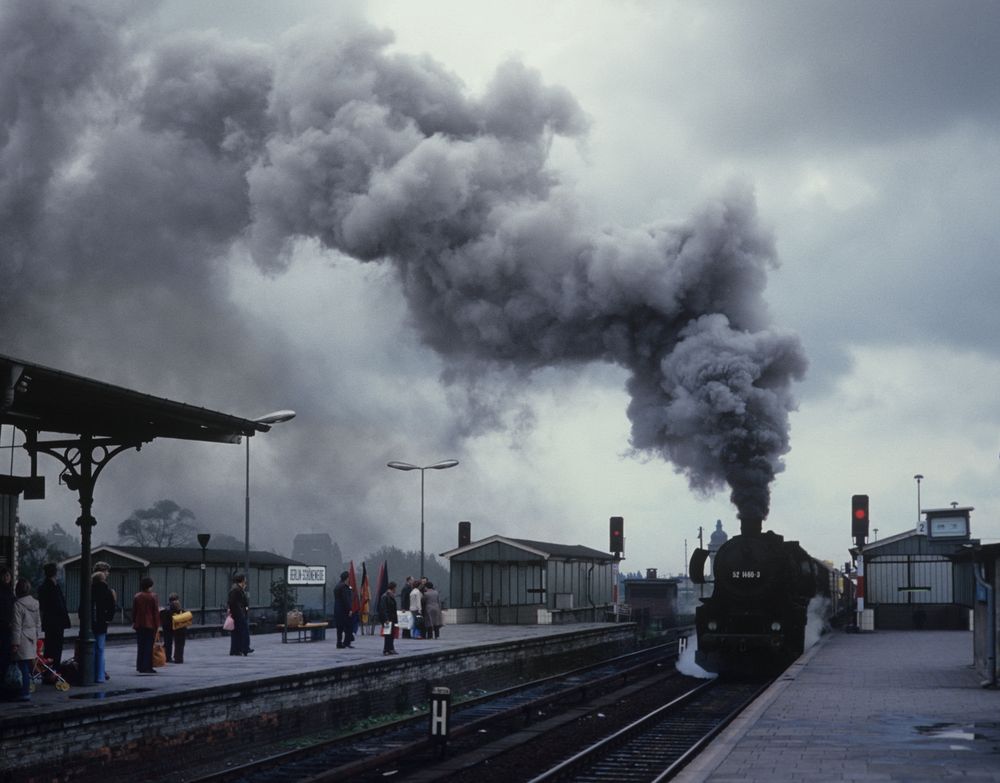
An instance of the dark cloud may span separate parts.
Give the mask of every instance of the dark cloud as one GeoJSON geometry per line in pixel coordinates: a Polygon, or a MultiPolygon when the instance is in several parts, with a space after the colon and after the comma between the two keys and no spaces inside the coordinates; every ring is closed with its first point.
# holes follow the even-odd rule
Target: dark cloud
{"type": "MultiPolygon", "coordinates": [[[[763,297],[767,268],[774,263],[773,238],[759,223],[750,190],[737,187],[682,224],[599,230],[581,223],[573,200],[546,165],[553,138],[584,134],[589,120],[572,96],[517,61],[502,64],[480,98],[468,96],[459,80],[429,59],[389,53],[390,35],[362,23],[290,36],[273,52],[203,34],[164,40],[146,51],[122,33],[124,21],[71,3],[10,2],[0,22],[0,41],[17,45],[18,57],[2,48],[0,227],[15,240],[0,249],[4,281],[19,272],[0,316],[4,334],[32,325],[9,339],[8,351],[159,393],[253,416],[277,394],[301,411],[293,459],[273,468],[301,514],[329,514],[331,490],[343,510],[363,517],[368,486],[351,471],[350,444],[369,445],[381,403],[369,392],[347,405],[333,397],[323,375],[306,380],[296,345],[277,322],[258,321],[253,303],[234,303],[231,276],[245,241],[260,268],[272,274],[287,270],[301,242],[314,240],[333,252],[394,265],[413,326],[442,359],[444,378],[461,382],[464,398],[452,432],[457,436],[505,423],[530,426],[530,412],[509,410],[511,384],[545,368],[604,361],[626,368],[633,448],[668,459],[701,492],[728,486],[742,516],[759,519],[767,514],[769,486],[788,449],[789,386],[804,373],[805,359],[796,338],[771,329],[763,297]],[[310,481],[321,463],[331,483],[310,481]]],[[[316,356],[310,367],[330,366],[330,358],[316,356]]]]}

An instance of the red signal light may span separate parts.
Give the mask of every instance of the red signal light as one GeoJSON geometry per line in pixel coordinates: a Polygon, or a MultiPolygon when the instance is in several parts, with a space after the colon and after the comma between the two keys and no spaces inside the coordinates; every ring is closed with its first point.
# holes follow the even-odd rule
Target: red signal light
{"type": "Polygon", "coordinates": [[[860,546],[869,533],[869,495],[852,495],[852,537],[857,541],[860,546]]]}
{"type": "Polygon", "coordinates": [[[623,517],[610,517],[610,544],[609,548],[612,553],[619,554],[623,552],[623,517]]]}

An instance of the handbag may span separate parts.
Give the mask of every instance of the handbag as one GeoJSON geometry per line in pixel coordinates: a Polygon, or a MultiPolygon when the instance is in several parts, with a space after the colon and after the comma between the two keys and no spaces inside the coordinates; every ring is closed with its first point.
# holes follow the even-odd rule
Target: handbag
{"type": "Polygon", "coordinates": [[[185,611],[172,616],[172,626],[173,630],[177,630],[188,627],[193,623],[193,615],[191,611],[185,611]]]}
{"type": "Polygon", "coordinates": [[[412,630],[414,623],[414,617],[412,613],[406,610],[398,612],[398,624],[401,629],[406,630],[412,630]]]}
{"type": "Polygon", "coordinates": [[[157,632],[154,643],[152,658],[152,664],[154,668],[162,667],[166,665],[166,654],[160,633],[158,630],[157,632]]]}
{"type": "Polygon", "coordinates": [[[23,684],[21,672],[17,664],[12,662],[7,668],[5,674],[4,685],[7,690],[20,690],[23,684]]]}
{"type": "Polygon", "coordinates": [[[233,618],[231,614],[227,613],[227,615],[224,621],[222,628],[225,631],[235,631],[235,623],[233,618]]]}

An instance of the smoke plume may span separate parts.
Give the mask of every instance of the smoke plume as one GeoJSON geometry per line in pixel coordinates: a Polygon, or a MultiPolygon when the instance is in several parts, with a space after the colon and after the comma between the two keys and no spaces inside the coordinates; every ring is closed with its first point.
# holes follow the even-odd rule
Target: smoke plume
{"type": "MultiPolygon", "coordinates": [[[[582,138],[589,120],[573,96],[515,60],[502,64],[481,96],[471,96],[459,79],[429,58],[389,52],[392,35],[355,20],[331,30],[301,30],[272,49],[205,34],[150,42],[125,32],[129,18],[85,4],[13,0],[0,9],[0,267],[0,321],[6,340],[15,325],[30,324],[34,338],[11,341],[33,355],[73,333],[101,340],[127,320],[134,330],[114,338],[149,345],[154,354],[197,345],[206,362],[230,352],[248,327],[225,296],[225,266],[245,250],[267,274],[279,275],[293,260],[296,243],[306,238],[362,261],[394,266],[418,334],[446,361],[446,377],[473,390],[484,372],[501,370],[523,379],[539,368],[601,361],[625,368],[634,452],[668,460],[700,494],[728,488],[742,519],[767,516],[770,485],[789,447],[790,387],[807,365],[797,337],[771,327],[763,298],[767,269],[775,264],[774,240],[760,224],[750,189],[735,187],[682,223],[629,228],[588,226],[547,162],[554,137],[582,138]],[[97,324],[87,308],[111,290],[120,292],[97,324]],[[210,334],[202,326],[206,312],[214,314],[210,334]]],[[[222,363],[263,382],[282,355],[280,337],[222,363]]]]}

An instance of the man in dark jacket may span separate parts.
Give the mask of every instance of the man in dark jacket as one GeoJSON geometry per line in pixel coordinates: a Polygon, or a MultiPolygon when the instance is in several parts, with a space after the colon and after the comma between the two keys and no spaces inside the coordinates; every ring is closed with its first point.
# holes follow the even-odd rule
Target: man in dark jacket
{"type": "Polygon", "coordinates": [[[58,668],[61,662],[65,629],[72,627],[63,592],[57,581],[58,566],[54,563],[45,563],[44,568],[45,579],[38,589],[38,599],[41,618],[41,625],[44,635],[44,656],[53,661],[53,668],[58,668]]]}
{"type": "Polygon", "coordinates": [[[350,572],[344,571],[340,576],[340,580],[334,589],[334,619],[337,636],[337,648],[352,648],[353,634],[352,610],[353,600],[352,590],[348,581],[350,572]]]}
{"type": "Polygon", "coordinates": [[[398,616],[395,596],[396,582],[389,582],[385,593],[380,597],[378,607],[378,614],[380,621],[383,625],[384,655],[394,655],[398,653],[394,650],[394,634],[398,624],[398,616]],[[389,624],[388,634],[385,629],[385,624],[389,624]]]}

